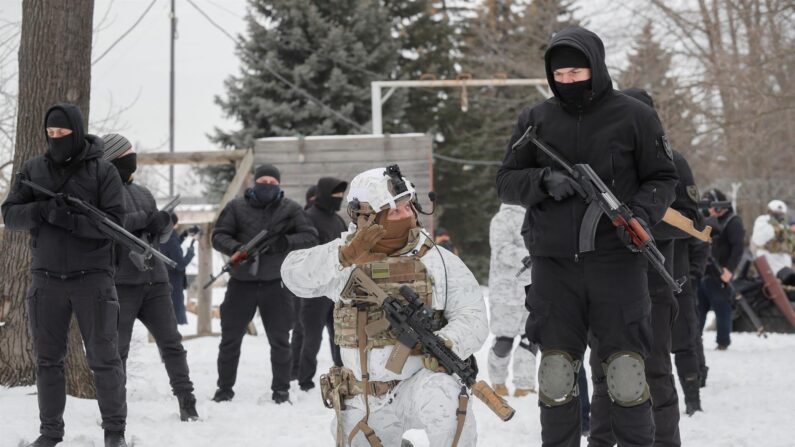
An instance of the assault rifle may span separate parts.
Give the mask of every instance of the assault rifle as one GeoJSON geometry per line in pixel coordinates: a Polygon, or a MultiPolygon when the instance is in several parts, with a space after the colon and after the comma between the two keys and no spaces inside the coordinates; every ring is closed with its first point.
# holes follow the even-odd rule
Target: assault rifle
{"type": "Polygon", "coordinates": [[[181,196],[182,195],[178,194],[176,196],[163,207],[162,206],[161,211],[164,211],[170,213],[181,203],[181,196]]]}
{"type": "Polygon", "coordinates": [[[720,277],[723,270],[716,260],[710,256],[707,261],[708,265],[707,269],[712,277],[721,284],[721,288],[729,295],[730,301],[735,301],[740,307],[754,327],[758,336],[763,336],[767,338],[763,324],[760,319],[743,294],[747,292],[748,288],[740,291],[736,290],[732,281],[724,282],[720,277]]]}
{"type": "Polygon", "coordinates": [[[212,276],[208,282],[202,287],[206,289],[211,285],[221,276],[225,273],[231,271],[234,267],[247,264],[254,260],[258,255],[267,251],[271,242],[270,234],[268,230],[263,230],[238,249],[237,251],[223,267],[219,273],[212,276]]]}
{"type": "Polygon", "coordinates": [[[145,264],[139,266],[140,262],[149,261],[153,256],[173,268],[178,264],[155,249],[151,245],[132,234],[111,220],[100,210],[88,203],[76,197],[62,193],[58,194],[27,179],[22,179],[21,183],[51,198],[61,197],[67,206],[87,217],[92,224],[109,239],[129,249],[130,258],[140,270],[152,269],[145,264]]]}
{"type": "Polygon", "coordinates": [[[536,126],[529,126],[521,138],[512,146],[512,150],[523,147],[527,142],[531,142],[563,168],[580,186],[585,193],[582,198],[589,205],[582,220],[579,237],[579,252],[583,253],[595,250],[595,236],[597,225],[603,214],[607,216],[615,227],[623,226],[631,238],[634,248],[645,256],[649,263],[672,289],[677,294],[681,292],[682,283],[674,279],[664,266],[665,259],[656,246],[652,238],[635,217],[629,207],[618,199],[603,182],[590,165],[584,163],[572,165],[553,149],[538,138],[536,126]]]}
{"type": "Polygon", "coordinates": [[[698,210],[707,210],[711,208],[715,208],[716,210],[727,209],[732,207],[732,201],[718,201],[702,200],[697,203],[698,210]]]}
{"type": "Polygon", "coordinates": [[[532,259],[530,255],[524,257],[521,261],[522,265],[521,269],[516,273],[515,278],[519,279],[521,275],[526,271],[531,268],[532,264],[532,259]]]}

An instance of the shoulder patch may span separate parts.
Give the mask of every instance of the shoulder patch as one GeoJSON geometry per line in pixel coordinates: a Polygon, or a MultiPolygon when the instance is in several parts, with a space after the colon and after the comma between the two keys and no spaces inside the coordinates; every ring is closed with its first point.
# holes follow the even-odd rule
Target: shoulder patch
{"type": "Polygon", "coordinates": [[[688,196],[693,202],[698,203],[700,199],[700,195],[698,189],[696,185],[688,185],[686,188],[688,196]]]}
{"type": "Polygon", "coordinates": [[[673,161],[673,154],[671,146],[667,137],[667,135],[663,135],[659,137],[659,143],[668,158],[673,161]]]}

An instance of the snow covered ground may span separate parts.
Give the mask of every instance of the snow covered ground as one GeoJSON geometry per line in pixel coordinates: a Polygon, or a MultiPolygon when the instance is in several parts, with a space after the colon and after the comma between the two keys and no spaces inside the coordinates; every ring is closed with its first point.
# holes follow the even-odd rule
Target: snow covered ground
{"type": "MultiPolygon", "coordinates": [[[[275,406],[270,399],[269,347],[260,322],[256,322],[260,336],[245,338],[234,402],[219,404],[209,401],[215,389],[218,337],[202,338],[185,342],[202,422],[184,423],[179,421],[177,404],[169,389],[168,380],[154,344],[148,342],[145,329],[137,323],[128,365],[128,440],[133,439],[136,447],[155,446],[184,447],[253,445],[288,447],[334,445],[329,430],[332,411],[322,406],[318,388],[306,393],[300,391],[295,383],[291,393],[292,405],[275,406]]],[[[795,446],[795,430],[791,425],[795,416],[795,388],[791,380],[795,366],[795,336],[772,334],[765,340],[750,334],[734,334],[732,347],[723,353],[713,350],[714,331],[704,334],[710,371],[708,387],[702,390],[703,411],[692,418],[683,415],[681,423],[682,438],[684,446],[758,447],[776,447],[795,446]]],[[[508,398],[518,412],[512,421],[503,423],[480,402],[475,400],[480,446],[540,445],[539,412],[534,395],[526,398],[508,398]]],[[[37,436],[38,418],[35,387],[0,388],[0,447],[14,447],[37,436]]],[[[103,443],[97,402],[71,398],[67,399],[65,447],[99,446],[103,443]]],[[[413,431],[404,436],[418,447],[429,445],[423,433],[413,431]]],[[[330,365],[330,355],[325,342],[320,355],[320,371],[330,365]]],[[[485,365],[488,342],[477,356],[480,364],[485,365]]],[[[190,333],[195,325],[192,319],[184,333],[190,333]]]]}

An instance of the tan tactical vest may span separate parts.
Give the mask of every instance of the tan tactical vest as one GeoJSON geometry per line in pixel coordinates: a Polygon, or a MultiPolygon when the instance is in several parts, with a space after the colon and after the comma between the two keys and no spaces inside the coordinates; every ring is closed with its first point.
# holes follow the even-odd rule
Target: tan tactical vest
{"type": "Polygon", "coordinates": [[[786,224],[779,221],[771,217],[769,223],[774,227],[774,237],[764,245],[764,249],[772,253],[784,253],[793,254],[795,251],[795,235],[786,224]]]}

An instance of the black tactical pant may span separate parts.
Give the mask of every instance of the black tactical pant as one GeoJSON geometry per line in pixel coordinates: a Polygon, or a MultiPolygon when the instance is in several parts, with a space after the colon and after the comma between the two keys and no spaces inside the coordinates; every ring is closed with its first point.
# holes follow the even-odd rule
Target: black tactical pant
{"type": "MultiPolygon", "coordinates": [[[[590,253],[580,256],[578,261],[568,258],[533,257],[532,284],[527,297],[527,305],[530,312],[526,328],[529,339],[541,345],[542,351],[557,350],[569,353],[574,359],[582,361],[590,329],[598,343],[596,355],[603,362],[616,352],[633,352],[645,358],[649,351],[651,342],[650,307],[646,276],[647,264],[641,255],[621,251],[609,253],[590,253]]],[[[581,416],[580,399],[572,399],[568,403],[554,407],[541,404],[542,441],[544,446],[579,446],[581,434],[580,420],[581,416]]],[[[654,427],[650,401],[633,407],[624,407],[611,403],[612,428],[623,446],[651,446],[653,441],[654,427]]]]}
{"type": "Polygon", "coordinates": [[[317,357],[322,341],[323,328],[328,330],[332,358],[335,366],[342,366],[342,362],[339,347],[334,342],[334,331],[333,314],[334,302],[326,297],[317,297],[319,298],[300,299],[301,312],[302,326],[304,331],[303,340],[303,345],[300,351],[300,366],[298,378],[300,386],[310,386],[316,373],[317,367],[317,357]]]}
{"type": "Polygon", "coordinates": [[[293,326],[290,338],[291,364],[291,372],[290,374],[291,380],[299,379],[300,373],[301,352],[304,342],[304,330],[303,321],[301,317],[302,308],[300,302],[302,299],[294,296],[288,289],[284,289],[288,294],[292,295],[293,305],[293,326]]]}
{"type": "Polygon", "coordinates": [[[141,321],[154,338],[165,366],[174,395],[190,394],[194,388],[189,376],[189,369],[186,358],[186,351],[181,343],[182,337],[177,328],[177,323],[171,298],[171,287],[169,283],[155,283],[138,285],[116,285],[121,310],[119,324],[119,353],[126,369],[126,364],[129,352],[134,323],[137,319],[141,321]]]}
{"type": "Polygon", "coordinates": [[[29,319],[36,359],[37,388],[41,424],[40,434],[52,437],[64,437],[63,416],[66,398],[64,367],[70,323],[74,312],[83,339],[88,363],[94,374],[98,404],[102,417],[102,426],[105,430],[124,431],[127,413],[126,398],[126,380],[118,349],[118,331],[119,305],[111,276],[107,273],[86,274],[76,278],[61,280],[34,273],[27,299],[29,319]]]}
{"type": "MultiPolygon", "coordinates": [[[[678,397],[672,372],[671,357],[671,328],[677,312],[677,304],[670,291],[665,291],[652,297],[652,334],[653,339],[650,353],[645,362],[646,377],[652,401],[655,429],[653,446],[680,446],[678,397]]],[[[607,388],[607,383],[601,361],[594,355],[593,346],[599,342],[592,341],[592,350],[590,362],[594,386],[591,413],[591,430],[588,442],[589,447],[603,447],[616,445],[616,441],[611,424],[611,411],[617,406],[611,406],[607,388]]]]}
{"type": "Polygon", "coordinates": [[[699,328],[697,304],[693,282],[689,280],[683,287],[683,292],[677,296],[679,307],[679,312],[672,331],[672,353],[674,353],[675,363],[680,382],[685,394],[685,400],[688,401],[688,390],[694,380],[696,388],[691,390],[690,398],[697,399],[697,385],[700,372],[698,348],[701,337],[699,328]]]}
{"type": "Polygon", "coordinates": [[[273,376],[271,388],[274,391],[288,391],[290,386],[291,353],[290,348],[290,331],[293,327],[293,296],[283,285],[280,279],[264,282],[246,282],[230,279],[224,300],[220,307],[222,334],[217,365],[219,375],[217,385],[220,389],[232,389],[236,381],[241,345],[248,324],[254,316],[258,307],[270,346],[270,357],[273,376]]]}

